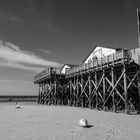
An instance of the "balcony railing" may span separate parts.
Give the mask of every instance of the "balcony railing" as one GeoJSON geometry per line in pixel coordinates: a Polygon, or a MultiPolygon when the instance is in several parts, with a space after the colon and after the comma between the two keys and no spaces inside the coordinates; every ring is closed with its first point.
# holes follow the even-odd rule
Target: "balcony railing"
{"type": "Polygon", "coordinates": [[[126,50],[117,51],[117,52],[107,56],[100,58],[96,59],[98,58],[94,58],[90,61],[88,62],[90,63],[84,63],[73,68],[69,69],[66,70],[66,76],[67,76],[80,72],[88,70],[95,68],[101,67],[107,65],[114,64],[120,61],[121,62],[122,62],[127,59],[129,58],[128,50],[124,49],[126,50]]]}
{"type": "Polygon", "coordinates": [[[48,76],[52,74],[60,74],[60,69],[52,67],[48,67],[48,68],[44,70],[38,74],[34,77],[34,81],[37,81],[48,76]]]}

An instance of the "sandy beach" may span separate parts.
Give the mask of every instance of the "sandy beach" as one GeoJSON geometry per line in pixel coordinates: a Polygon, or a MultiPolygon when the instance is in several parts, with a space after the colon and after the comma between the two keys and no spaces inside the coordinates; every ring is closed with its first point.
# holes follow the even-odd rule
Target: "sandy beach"
{"type": "Polygon", "coordinates": [[[99,111],[87,109],[71,107],[61,106],[54,106],[40,105],[36,103],[19,103],[22,109],[16,109],[16,105],[13,103],[0,103],[0,140],[66,140],[64,139],[71,140],[133,140],[140,140],[140,115],[127,115],[122,113],[118,113],[99,111]],[[83,127],[78,126],[78,123],[81,118],[87,118],[90,127],[86,128],[81,128],[83,127]]]}

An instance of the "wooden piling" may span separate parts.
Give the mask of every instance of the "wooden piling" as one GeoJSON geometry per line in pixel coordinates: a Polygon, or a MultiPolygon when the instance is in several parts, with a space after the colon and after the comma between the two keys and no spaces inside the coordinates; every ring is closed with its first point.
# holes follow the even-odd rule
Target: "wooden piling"
{"type": "Polygon", "coordinates": [[[69,105],[79,107],[85,107],[99,109],[103,109],[108,108],[108,110],[112,110],[115,112],[121,110],[125,111],[125,113],[129,114],[129,104],[133,104],[131,105],[135,107],[133,108],[139,112],[140,112],[140,75],[137,64],[131,62],[124,57],[124,53],[122,56],[117,54],[111,56],[114,58],[107,57],[106,60],[101,59],[101,63],[100,60],[93,61],[87,66],[81,65],[79,70],[73,69],[73,72],[66,75],[56,74],[56,70],[48,75],[43,76],[35,81],[39,85],[38,98],[38,103],[42,104],[44,103],[48,104],[61,105],[69,105]],[[134,91],[134,93],[131,92],[134,91]]]}
{"type": "Polygon", "coordinates": [[[127,83],[126,70],[126,65],[123,66],[124,72],[124,77],[123,75],[124,81],[124,85],[125,99],[125,113],[128,114],[129,114],[129,110],[128,99],[128,94],[127,87],[127,83]]]}

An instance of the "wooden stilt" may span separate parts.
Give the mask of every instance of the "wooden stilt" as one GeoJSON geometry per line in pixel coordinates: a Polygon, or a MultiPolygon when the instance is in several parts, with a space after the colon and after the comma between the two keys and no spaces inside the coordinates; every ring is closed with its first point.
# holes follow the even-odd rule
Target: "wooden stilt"
{"type": "MultiPolygon", "coordinates": [[[[106,95],[105,91],[106,92],[105,90],[106,88],[105,79],[105,70],[103,70],[103,98],[105,102],[106,95]]],[[[104,105],[103,110],[106,110],[105,106],[104,105]]]]}
{"type": "Polygon", "coordinates": [[[137,80],[138,90],[138,112],[136,113],[140,114],[140,70],[137,76],[137,80]]]}
{"type": "Polygon", "coordinates": [[[49,82],[49,105],[51,105],[52,99],[52,95],[51,94],[52,90],[51,79],[49,82]]]}
{"type": "Polygon", "coordinates": [[[70,105],[69,103],[70,107],[72,104],[72,79],[70,79],[70,103],[69,101],[70,105]]]}
{"type": "Polygon", "coordinates": [[[55,99],[55,103],[53,104],[57,105],[57,82],[55,77],[55,83],[54,81],[55,90],[54,88],[55,92],[54,90],[55,94],[54,92],[55,99]]]}
{"type": "Polygon", "coordinates": [[[73,91],[74,98],[73,105],[76,106],[76,77],[74,75],[74,84],[73,88],[74,92],[73,91]]]}
{"type": "Polygon", "coordinates": [[[39,87],[38,96],[38,103],[40,103],[40,85],[39,83],[39,87]]]}
{"type": "Polygon", "coordinates": [[[125,113],[128,114],[129,114],[129,109],[128,100],[128,96],[127,87],[127,83],[126,70],[126,66],[125,65],[123,66],[124,72],[124,76],[123,74],[124,81],[124,85],[125,99],[125,113]]]}
{"type": "Polygon", "coordinates": [[[85,107],[84,106],[83,93],[83,77],[81,73],[81,107],[85,107]]]}
{"type": "Polygon", "coordinates": [[[78,100],[79,92],[79,86],[78,79],[78,75],[77,78],[76,82],[77,86],[77,95],[76,106],[79,106],[78,100]]]}
{"type": "Polygon", "coordinates": [[[42,84],[41,82],[40,89],[40,102],[42,105],[42,84]]]}
{"type": "MultiPolygon", "coordinates": [[[[113,91],[113,112],[116,112],[116,108],[115,99],[115,91],[113,91]]],[[[112,83],[113,88],[114,86],[114,70],[112,66],[111,71],[112,83]]]]}
{"type": "Polygon", "coordinates": [[[43,104],[43,82],[41,85],[41,104],[43,104]]]}
{"type": "Polygon", "coordinates": [[[98,98],[97,85],[97,81],[98,83],[97,78],[97,72],[95,72],[95,84],[96,88],[95,86],[96,90],[96,106],[95,104],[96,108],[97,110],[98,108],[98,98]]]}
{"type": "Polygon", "coordinates": [[[91,74],[89,72],[89,106],[88,104],[89,108],[92,108],[92,104],[91,95],[91,74]]]}

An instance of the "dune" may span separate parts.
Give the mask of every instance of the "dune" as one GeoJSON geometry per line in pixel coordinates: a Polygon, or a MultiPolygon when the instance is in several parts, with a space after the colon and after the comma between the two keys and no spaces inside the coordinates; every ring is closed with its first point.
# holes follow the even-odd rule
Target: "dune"
{"type": "Polygon", "coordinates": [[[67,140],[123,140],[140,140],[140,134],[139,132],[140,128],[140,115],[128,115],[121,113],[117,113],[101,111],[80,108],[61,106],[54,106],[40,105],[35,103],[28,104],[30,103],[19,103],[23,107],[20,109],[16,109],[14,103],[0,103],[0,140],[67,140]],[[86,118],[88,121],[89,127],[84,128],[79,126],[78,123],[81,118],[86,118]]]}

